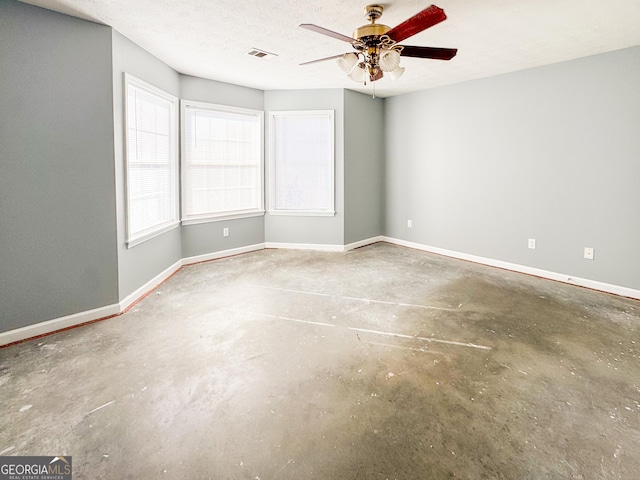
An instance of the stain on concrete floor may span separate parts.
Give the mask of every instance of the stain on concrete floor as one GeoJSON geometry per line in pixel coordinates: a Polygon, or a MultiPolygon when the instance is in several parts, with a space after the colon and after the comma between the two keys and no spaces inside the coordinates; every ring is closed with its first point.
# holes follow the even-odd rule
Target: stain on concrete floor
{"type": "Polygon", "coordinates": [[[309,479],[625,479],[640,478],[640,302],[385,244],[377,244],[344,254],[267,250],[185,268],[123,316],[0,350],[0,452],[5,455],[73,455],[74,478],[309,479]]]}

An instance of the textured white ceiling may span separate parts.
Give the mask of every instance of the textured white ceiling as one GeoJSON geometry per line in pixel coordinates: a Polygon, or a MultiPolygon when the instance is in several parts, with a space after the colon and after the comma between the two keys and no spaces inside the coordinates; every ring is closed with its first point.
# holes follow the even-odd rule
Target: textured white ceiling
{"type": "MultiPolygon", "coordinates": [[[[181,73],[267,90],[278,89],[343,88],[372,93],[372,85],[365,87],[348,80],[332,60],[302,67],[299,63],[351,51],[349,44],[297,27],[302,23],[313,23],[349,36],[356,27],[368,22],[363,16],[365,3],[349,0],[310,1],[306,0],[22,0],[26,3],[109,25],[181,73]],[[269,60],[258,59],[245,54],[252,47],[279,55],[269,60]]],[[[458,55],[449,62],[444,61],[403,58],[406,73],[395,82],[385,78],[375,83],[377,96],[384,97],[554,63],[640,44],[640,0],[433,0],[447,13],[447,20],[400,43],[411,45],[458,48],[458,55]]],[[[390,0],[383,3],[385,10],[379,22],[393,27],[432,3],[428,0],[390,0]]]]}

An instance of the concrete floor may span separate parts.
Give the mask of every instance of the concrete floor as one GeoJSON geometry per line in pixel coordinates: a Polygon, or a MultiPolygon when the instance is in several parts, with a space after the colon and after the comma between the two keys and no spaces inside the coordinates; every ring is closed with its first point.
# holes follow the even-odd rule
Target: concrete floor
{"type": "Polygon", "coordinates": [[[640,479],[640,302],[381,243],[343,254],[278,250],[266,250],[184,268],[125,315],[0,350],[0,455],[72,455],[75,479],[446,479],[640,479]]]}

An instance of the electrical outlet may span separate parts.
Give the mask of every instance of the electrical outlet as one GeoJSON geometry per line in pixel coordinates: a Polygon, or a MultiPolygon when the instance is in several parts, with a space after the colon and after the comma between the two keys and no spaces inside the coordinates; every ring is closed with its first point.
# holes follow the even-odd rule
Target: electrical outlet
{"type": "Polygon", "coordinates": [[[531,249],[536,249],[536,241],[537,240],[529,238],[531,239],[528,239],[528,248],[531,249]]]}
{"type": "Polygon", "coordinates": [[[594,248],[590,247],[585,247],[584,250],[584,258],[586,259],[593,260],[594,258],[594,248]]]}
{"type": "Polygon", "coordinates": [[[407,226],[408,228],[412,228],[412,220],[407,220],[407,226]]]}
{"type": "Polygon", "coordinates": [[[228,237],[229,235],[229,228],[224,228],[223,231],[223,235],[224,237],[228,237]]]}

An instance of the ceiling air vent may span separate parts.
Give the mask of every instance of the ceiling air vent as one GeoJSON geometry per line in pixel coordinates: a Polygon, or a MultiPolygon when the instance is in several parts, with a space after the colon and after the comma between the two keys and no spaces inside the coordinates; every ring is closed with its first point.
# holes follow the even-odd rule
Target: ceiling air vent
{"type": "Polygon", "coordinates": [[[253,48],[246,52],[247,55],[253,56],[258,58],[267,60],[269,59],[277,56],[276,54],[270,53],[259,49],[253,48]]]}

